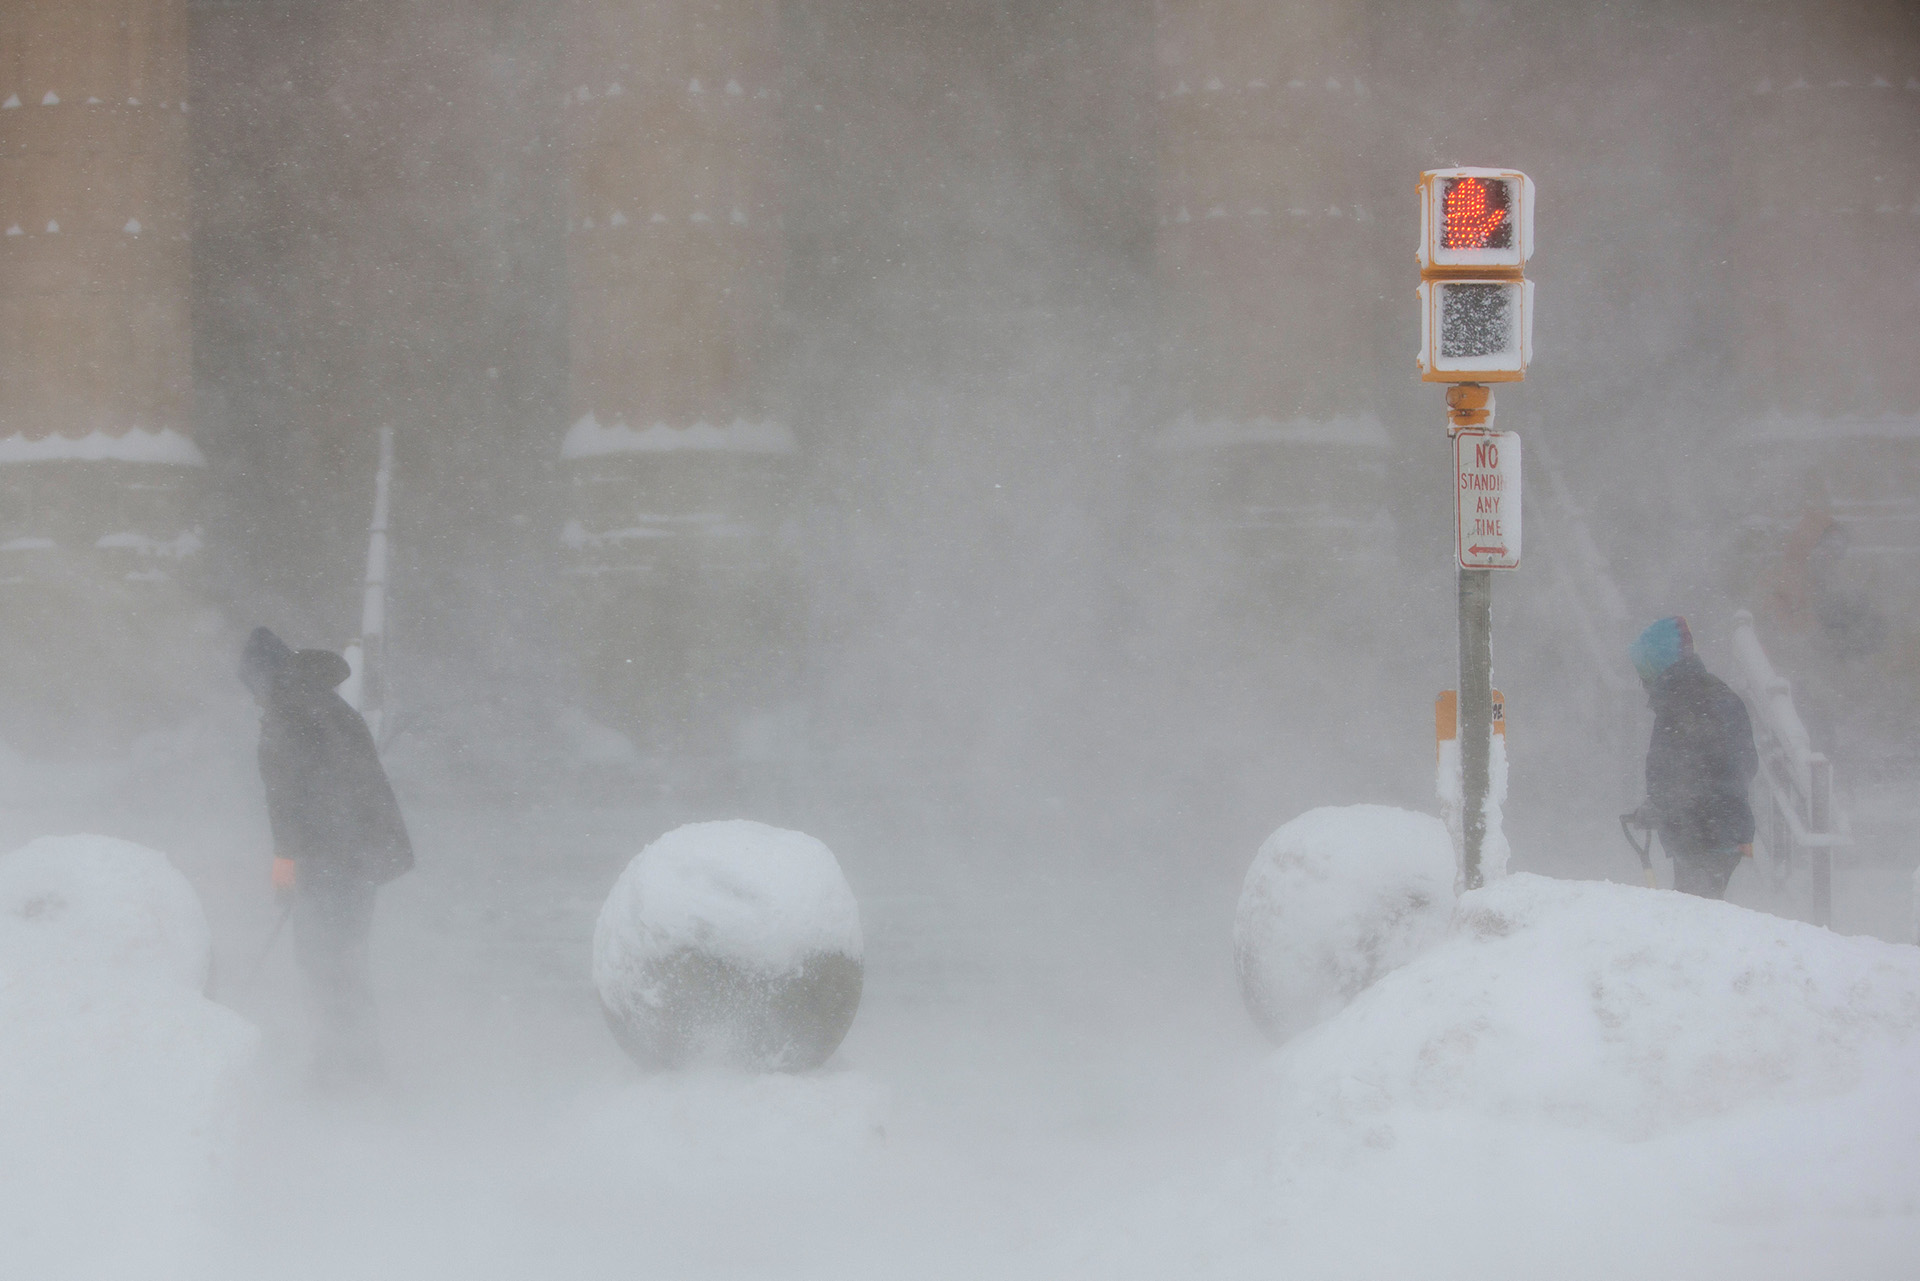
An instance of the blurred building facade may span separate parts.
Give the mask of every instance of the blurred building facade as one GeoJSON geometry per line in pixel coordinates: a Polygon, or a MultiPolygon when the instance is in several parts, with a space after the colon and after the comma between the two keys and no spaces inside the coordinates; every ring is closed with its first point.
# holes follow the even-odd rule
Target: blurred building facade
{"type": "Polygon", "coordinates": [[[563,541],[573,642],[595,710],[662,743],[693,747],[725,733],[730,716],[776,683],[791,649],[786,513],[797,448],[792,427],[777,414],[766,371],[780,309],[784,265],[778,0],[579,0],[571,10],[562,110],[565,154],[570,424],[558,448],[567,488],[563,541]]]}
{"type": "Polygon", "coordinates": [[[160,724],[182,711],[180,654],[200,628],[190,585],[202,546],[195,490],[205,460],[193,440],[189,226],[188,32],[185,0],[73,0],[0,5],[0,412],[0,668],[8,732],[50,742],[96,743],[126,728],[160,724]]]}
{"type": "MultiPolygon", "coordinates": [[[[791,409],[791,383],[833,384],[845,371],[802,367],[810,330],[905,324],[931,349],[973,331],[919,317],[1016,305],[1040,342],[1056,322],[1096,347],[1111,333],[1150,333],[1151,391],[1096,433],[1060,428],[1060,467],[1126,451],[1150,515],[1147,547],[1199,592],[1312,624],[1343,600],[1342,581],[1430,568],[1445,510],[1439,397],[1413,380],[1412,176],[1425,165],[1490,161],[1527,168],[1542,185],[1537,377],[1501,396],[1507,423],[1549,432],[1572,487],[1612,495],[1654,461],[1659,481],[1589,505],[1631,584],[1670,558],[1669,511],[1740,592],[1759,593],[1811,508],[1847,528],[1853,565],[1896,634],[1920,593],[1920,367],[1911,358],[1920,240],[1920,34],[1894,0],[1617,6],[1580,17],[1511,1],[1137,0],[1130,9],[1058,0],[1019,20],[871,0],[491,0],[473,6],[247,5],[218,0],[0,1],[0,576],[24,702],[72,710],[54,666],[137,672],[150,629],[101,627],[98,617],[139,617],[213,561],[212,597],[317,644],[351,638],[378,429],[396,428],[395,633],[401,652],[481,654],[490,680],[533,653],[562,652],[595,714],[685,743],[772,696],[805,649],[800,562],[841,564],[833,520],[807,514],[861,484],[930,484],[918,470],[968,464],[964,449],[895,457],[891,428],[838,410],[889,401],[884,371],[853,365],[873,387],[791,409]],[[1151,119],[1142,184],[1079,174],[1077,157],[1133,158],[1132,111],[1151,119]],[[963,262],[997,236],[1007,276],[896,270],[911,254],[963,262]],[[940,48],[971,39],[1006,71],[955,87],[940,48]],[[844,137],[853,98],[912,107],[913,128],[888,129],[884,104],[844,137]],[[982,119],[943,133],[942,103],[964,104],[982,119]],[[1058,198],[1021,202],[1002,188],[1052,182],[1058,198]],[[791,99],[798,60],[816,69],[808,102],[791,99]],[[1123,288],[1071,279],[1086,268],[1128,277],[1123,288]],[[823,54],[821,32],[869,46],[823,54]],[[942,223],[915,201],[968,210],[942,223]]],[[[1088,534],[1140,551],[1133,527],[1088,534]]],[[[936,349],[916,377],[949,373],[936,349]]]]}
{"type": "Polygon", "coordinates": [[[1870,774],[1896,756],[1905,770],[1920,754],[1908,727],[1920,709],[1920,363],[1913,358],[1920,322],[1920,146],[1920,48],[1886,39],[1886,13],[1864,5],[1811,29],[1803,12],[1775,15],[1780,38],[1750,52],[1737,93],[1747,142],[1726,264],[1739,284],[1730,296],[1737,417],[1726,440],[1726,518],[1740,530],[1734,578],[1825,750],[1838,753],[1847,771],[1870,774]]]}
{"type": "Polygon", "coordinates": [[[1156,9],[1154,94],[1160,119],[1154,267],[1164,409],[1153,438],[1167,539],[1180,560],[1213,559],[1244,580],[1265,581],[1275,599],[1298,611],[1317,576],[1381,573],[1396,554],[1388,475],[1390,439],[1367,390],[1352,379],[1351,355],[1375,348],[1378,283],[1396,245],[1400,207],[1381,208],[1375,183],[1384,120],[1365,57],[1365,6],[1243,0],[1161,0],[1156,9]]]}

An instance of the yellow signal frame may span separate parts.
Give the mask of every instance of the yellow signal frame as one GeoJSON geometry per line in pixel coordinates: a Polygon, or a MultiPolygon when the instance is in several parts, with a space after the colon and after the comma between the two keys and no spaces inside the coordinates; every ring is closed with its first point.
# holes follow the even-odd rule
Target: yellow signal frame
{"type": "Polygon", "coordinates": [[[1417,290],[1421,312],[1421,345],[1416,358],[1423,382],[1450,383],[1493,383],[1522,381],[1532,356],[1533,283],[1522,278],[1511,276],[1447,275],[1422,281],[1417,290]],[[1517,288],[1517,315],[1515,319],[1520,336],[1517,363],[1473,368],[1443,367],[1439,352],[1440,330],[1440,286],[1447,284],[1491,284],[1517,288]]]}
{"type": "Polygon", "coordinates": [[[1424,171],[1418,183],[1421,229],[1417,255],[1424,280],[1442,276],[1469,275],[1475,277],[1520,276],[1533,252],[1535,188],[1529,176],[1517,170],[1461,167],[1424,171]],[[1447,249],[1440,245],[1444,183],[1457,178],[1475,178],[1506,183],[1510,187],[1509,214],[1516,228],[1513,247],[1505,249],[1447,249]]]}

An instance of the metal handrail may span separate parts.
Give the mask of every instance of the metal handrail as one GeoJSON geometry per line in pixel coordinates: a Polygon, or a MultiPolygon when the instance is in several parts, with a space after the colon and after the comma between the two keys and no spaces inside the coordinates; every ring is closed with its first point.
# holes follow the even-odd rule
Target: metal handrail
{"type": "Polygon", "coordinates": [[[1550,443],[1538,434],[1528,441],[1534,468],[1544,480],[1545,518],[1557,520],[1559,537],[1543,542],[1564,603],[1575,624],[1574,630],[1589,659],[1592,673],[1609,695],[1638,696],[1639,689],[1618,659],[1629,636],[1629,613],[1623,595],[1593,535],[1585,514],[1560,470],[1550,443]]]}
{"type": "Polygon", "coordinates": [[[1783,882],[1796,868],[1804,866],[1808,872],[1815,923],[1826,925],[1831,921],[1831,851],[1852,845],[1850,823],[1834,804],[1831,761],[1813,748],[1812,739],[1793,702],[1791,683],[1774,668],[1757,636],[1751,611],[1737,611],[1732,639],[1734,685],[1749,707],[1767,803],[1757,827],[1758,842],[1765,847],[1777,881],[1783,882]]]}
{"type": "Polygon", "coordinates": [[[1621,769],[1613,783],[1622,804],[1633,805],[1641,794],[1644,778],[1634,762],[1636,738],[1643,748],[1646,694],[1623,657],[1634,634],[1626,599],[1572,486],[1567,482],[1548,433],[1529,435],[1527,464],[1540,524],[1552,530],[1533,544],[1544,557],[1552,583],[1556,625],[1571,632],[1592,682],[1577,691],[1562,691],[1583,702],[1584,719],[1621,769]]]}

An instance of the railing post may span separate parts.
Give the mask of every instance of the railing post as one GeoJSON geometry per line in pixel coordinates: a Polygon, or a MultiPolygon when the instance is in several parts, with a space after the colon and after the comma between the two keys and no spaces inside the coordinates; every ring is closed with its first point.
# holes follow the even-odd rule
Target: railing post
{"type": "Polygon", "coordinates": [[[1482,852],[1486,833],[1487,799],[1489,793],[1492,726],[1491,635],[1492,569],[1458,569],[1459,694],[1458,699],[1459,734],[1462,775],[1462,885],[1467,890],[1483,886],[1482,852]]]}
{"type": "Polygon", "coordinates": [[[1834,811],[1831,762],[1814,750],[1805,725],[1793,704],[1791,684],[1772,665],[1754,633],[1749,611],[1736,612],[1733,648],[1738,664],[1735,677],[1752,715],[1769,800],[1770,820],[1760,829],[1781,872],[1796,871],[1804,857],[1808,883],[1803,902],[1809,917],[1822,927],[1831,927],[1833,850],[1846,842],[1844,818],[1834,811]]]}
{"type": "MultiPolygon", "coordinates": [[[[1831,763],[1824,755],[1816,753],[1808,758],[1810,786],[1808,800],[1808,831],[1819,838],[1831,833],[1831,763]]],[[[1824,841],[1811,850],[1811,905],[1815,924],[1830,928],[1832,899],[1832,847],[1824,841]]]]}
{"type": "Polygon", "coordinates": [[[1824,834],[1832,831],[1830,814],[1831,794],[1831,763],[1823,754],[1815,754],[1809,758],[1810,789],[1808,822],[1810,832],[1824,834]]]}

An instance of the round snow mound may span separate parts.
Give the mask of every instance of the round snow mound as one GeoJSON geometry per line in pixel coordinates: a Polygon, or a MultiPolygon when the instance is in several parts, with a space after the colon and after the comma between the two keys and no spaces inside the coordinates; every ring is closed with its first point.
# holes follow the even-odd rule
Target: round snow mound
{"type": "Polygon", "coordinates": [[[197,992],[206,989],[211,969],[211,939],[204,912],[191,885],[160,852],[129,842],[95,834],[38,838],[0,860],[0,962],[49,964],[69,972],[100,969],[170,978],[197,992]]]}
{"type": "Polygon", "coordinates": [[[1314,808],[1278,829],[1262,845],[1243,884],[1234,927],[1236,967],[1245,1004],[1254,1020],[1277,1044],[1332,1015],[1382,975],[1403,964],[1445,935],[1454,904],[1455,856],[1446,826],[1432,816],[1381,805],[1314,808]]]}
{"type": "Polygon", "coordinates": [[[743,820],[689,824],[664,835],[636,855],[610,892],[595,927],[593,975],[609,1025],[627,1053],[644,1068],[710,1063],[752,1070],[803,1071],[822,1065],[842,1041],[857,1012],[863,981],[863,945],[857,902],[831,850],[809,835],[743,820]]]}

